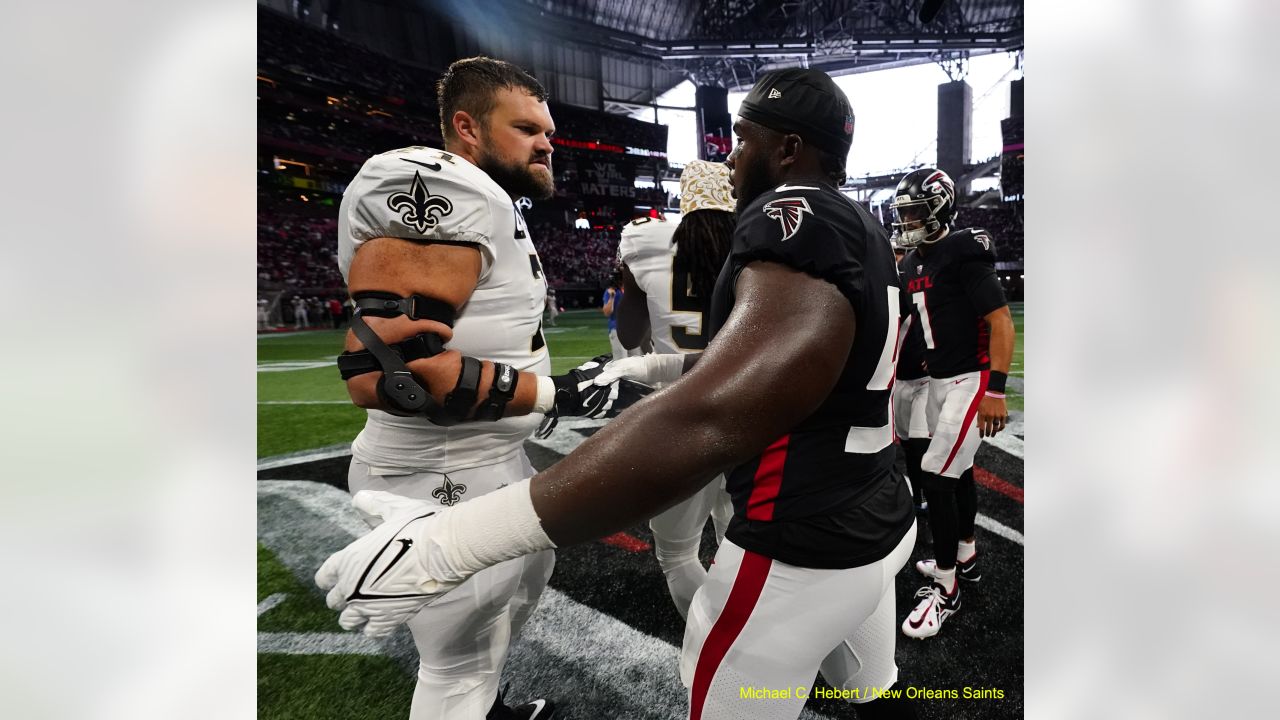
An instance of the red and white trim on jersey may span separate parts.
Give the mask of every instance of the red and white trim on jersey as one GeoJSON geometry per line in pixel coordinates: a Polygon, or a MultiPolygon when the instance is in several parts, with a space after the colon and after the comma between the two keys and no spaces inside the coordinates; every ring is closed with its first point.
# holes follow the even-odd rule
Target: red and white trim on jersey
{"type": "Polygon", "coordinates": [[[954,442],[939,473],[945,475],[951,465],[964,442],[967,434],[973,427],[978,408],[988,385],[989,371],[983,369],[980,373],[979,386],[972,399],[967,410],[957,438],[954,442]]]}
{"type": "MultiPolygon", "coordinates": [[[[699,654],[691,691],[690,720],[701,720],[709,689],[722,661],[750,618],[763,589],[773,562],[770,558],[745,550],[737,575],[725,605],[706,638],[699,654]]],[[[784,457],[788,436],[784,436],[775,446],[782,443],[784,457]]]]}
{"type": "Polygon", "coordinates": [[[753,487],[748,500],[746,514],[747,519],[768,521],[773,519],[776,498],[780,492],[784,468],[790,440],[790,433],[780,438],[763,451],[758,468],[753,479],[753,487]]]}

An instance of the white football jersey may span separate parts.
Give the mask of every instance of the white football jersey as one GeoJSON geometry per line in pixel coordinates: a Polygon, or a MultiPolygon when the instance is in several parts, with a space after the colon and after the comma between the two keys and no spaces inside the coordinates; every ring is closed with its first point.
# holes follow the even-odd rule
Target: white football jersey
{"type": "MultiPolygon", "coordinates": [[[[459,311],[448,348],[476,358],[509,364],[516,369],[548,376],[551,362],[540,327],[547,289],[541,264],[522,216],[511,199],[487,174],[457,155],[426,147],[410,147],[378,155],[367,161],[344,193],[339,216],[339,266],[345,280],[354,256],[364,242],[381,237],[473,244],[481,250],[482,270],[475,291],[459,311]]],[[[354,457],[375,469],[429,470],[443,472],[498,463],[514,455],[543,419],[539,413],[492,422],[468,422],[445,428],[420,417],[401,417],[370,409],[366,425],[353,444],[354,457]]]]}
{"type": "Polygon", "coordinates": [[[675,287],[673,270],[676,248],[672,241],[677,224],[658,218],[640,218],[623,227],[619,247],[620,259],[628,268],[647,297],[647,307],[655,353],[676,353],[699,352],[706,347],[702,336],[704,319],[699,304],[688,286],[688,276],[682,277],[685,287],[675,287]]]}

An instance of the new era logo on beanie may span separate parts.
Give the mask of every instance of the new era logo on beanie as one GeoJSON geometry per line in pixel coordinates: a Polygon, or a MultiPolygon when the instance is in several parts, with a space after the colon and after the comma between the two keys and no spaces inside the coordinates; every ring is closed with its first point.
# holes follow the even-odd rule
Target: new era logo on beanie
{"type": "Polygon", "coordinates": [[[760,78],[742,102],[739,111],[741,117],[778,131],[799,134],[807,143],[845,159],[851,145],[854,126],[854,114],[847,97],[828,75],[818,70],[802,68],[788,68],[767,73],[760,78]],[[784,103],[767,101],[780,99],[785,95],[788,102],[784,103]]]}

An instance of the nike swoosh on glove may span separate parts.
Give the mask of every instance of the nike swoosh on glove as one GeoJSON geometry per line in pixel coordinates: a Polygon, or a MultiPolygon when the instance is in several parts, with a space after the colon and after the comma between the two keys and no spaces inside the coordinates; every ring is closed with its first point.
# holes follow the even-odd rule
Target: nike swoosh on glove
{"type": "Polygon", "coordinates": [[[441,515],[451,510],[380,491],[361,491],[354,496],[353,505],[364,514],[382,518],[382,524],[329,557],[316,572],[315,582],[326,594],[327,607],[340,611],[339,623],[346,631],[362,627],[366,637],[385,636],[418,613],[423,607],[461,583],[469,576],[453,571],[445,560],[442,547],[433,536],[433,528],[439,527],[441,515]]]}
{"type": "Polygon", "coordinates": [[[623,411],[653,391],[651,387],[626,379],[617,379],[606,385],[593,384],[600,379],[596,379],[590,387],[582,391],[582,403],[585,409],[584,415],[589,418],[615,417],[623,411]]]}
{"type": "MultiPolygon", "coordinates": [[[[600,374],[605,364],[609,362],[612,356],[608,354],[597,356],[562,375],[550,377],[556,388],[553,407],[545,416],[534,436],[540,439],[548,438],[556,426],[561,415],[570,416],[586,416],[592,408],[584,406],[583,391],[593,387],[593,379],[600,374]]],[[[604,401],[597,395],[592,397],[597,404],[604,401]]]]}

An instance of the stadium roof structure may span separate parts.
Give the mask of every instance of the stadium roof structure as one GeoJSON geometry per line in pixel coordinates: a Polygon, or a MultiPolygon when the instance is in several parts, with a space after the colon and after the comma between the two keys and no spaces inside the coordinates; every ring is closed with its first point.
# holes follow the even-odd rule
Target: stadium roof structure
{"type": "Polygon", "coordinates": [[[605,97],[606,104],[646,104],[685,78],[734,90],[749,87],[760,73],[780,67],[809,66],[837,75],[931,62],[941,63],[952,77],[961,77],[968,57],[1023,49],[1023,0],[946,0],[928,3],[919,0],[542,0],[499,0],[492,2],[519,24],[617,58],[668,72],[663,75],[675,81],[665,87],[630,93],[632,97],[605,97]],[[933,4],[936,15],[924,23],[920,18],[922,4],[933,4]]]}

